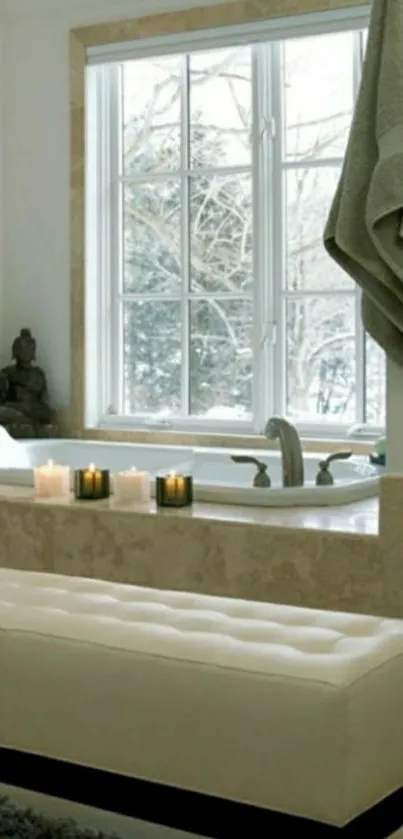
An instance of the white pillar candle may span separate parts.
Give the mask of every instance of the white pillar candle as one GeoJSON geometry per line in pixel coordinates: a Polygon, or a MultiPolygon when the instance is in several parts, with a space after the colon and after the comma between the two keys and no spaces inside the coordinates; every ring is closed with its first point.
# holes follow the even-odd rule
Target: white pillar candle
{"type": "Polygon", "coordinates": [[[61,498],[69,496],[70,488],[70,471],[69,467],[55,464],[50,459],[45,465],[34,468],[34,490],[35,498],[61,498]]]}
{"type": "Polygon", "coordinates": [[[119,504],[131,504],[148,503],[150,499],[150,476],[148,472],[138,472],[135,468],[127,470],[114,474],[114,492],[115,502],[119,504]]]}

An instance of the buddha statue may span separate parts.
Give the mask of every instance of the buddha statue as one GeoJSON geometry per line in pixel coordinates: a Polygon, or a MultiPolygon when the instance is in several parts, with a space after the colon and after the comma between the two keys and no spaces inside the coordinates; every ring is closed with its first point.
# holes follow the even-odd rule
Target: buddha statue
{"type": "Polygon", "coordinates": [[[54,413],[49,405],[46,376],[42,369],[34,363],[36,358],[36,342],[29,329],[21,329],[19,336],[15,338],[12,347],[13,364],[0,369],[0,425],[3,425],[12,437],[19,438],[46,437],[57,436],[57,426],[54,413]]]}

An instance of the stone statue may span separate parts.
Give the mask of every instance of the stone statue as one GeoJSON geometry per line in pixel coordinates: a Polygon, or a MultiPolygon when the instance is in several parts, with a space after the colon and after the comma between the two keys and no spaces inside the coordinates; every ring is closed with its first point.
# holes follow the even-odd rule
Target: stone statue
{"type": "Polygon", "coordinates": [[[42,369],[34,364],[36,356],[36,342],[29,329],[21,329],[19,336],[14,341],[12,347],[12,356],[14,363],[0,370],[0,425],[4,426],[11,436],[18,439],[27,438],[58,436],[56,417],[49,405],[46,376],[42,369]]]}

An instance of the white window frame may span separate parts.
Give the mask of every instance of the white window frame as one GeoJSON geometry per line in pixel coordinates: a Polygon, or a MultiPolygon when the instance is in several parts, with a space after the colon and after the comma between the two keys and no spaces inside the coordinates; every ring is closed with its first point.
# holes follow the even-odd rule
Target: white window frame
{"type": "MultiPolygon", "coordinates": [[[[183,34],[88,49],[87,62],[94,70],[87,74],[86,107],[86,238],[85,397],[85,425],[91,428],[159,429],[220,434],[261,434],[268,416],[281,412],[284,401],[285,336],[284,299],[297,296],[275,286],[273,276],[283,276],[284,228],[280,214],[274,212],[274,207],[282,206],[283,172],[298,164],[282,161],[281,138],[277,126],[281,125],[280,41],[294,37],[357,30],[357,34],[368,26],[368,6],[359,6],[354,9],[313,14],[255,24],[188,33],[184,45],[183,34]],[[253,421],[206,420],[196,417],[162,420],[145,416],[124,416],[118,413],[122,402],[121,383],[115,372],[122,368],[122,348],[117,338],[121,330],[122,256],[119,245],[122,220],[122,174],[119,169],[122,116],[120,109],[118,61],[150,56],[213,49],[242,43],[254,45],[253,121],[258,128],[253,137],[253,183],[254,241],[282,242],[280,248],[253,248],[253,270],[256,286],[254,294],[254,376],[253,421]],[[281,370],[281,375],[266,377],[273,384],[262,388],[264,371],[281,370]]],[[[356,387],[362,407],[353,431],[354,436],[374,436],[382,430],[364,425],[364,339],[357,305],[356,352],[363,359],[356,387]]],[[[298,423],[300,433],[314,438],[351,436],[352,430],[346,423],[298,423]]],[[[359,297],[358,291],[335,291],[325,294],[359,297]]],[[[185,363],[182,378],[182,394],[186,396],[188,372],[185,363]]],[[[147,180],[171,177],[178,173],[169,172],[165,175],[148,175],[147,180]]],[[[323,166],[340,165],[341,159],[325,159],[323,166]]],[[[182,316],[187,317],[187,297],[182,296],[182,316]]],[[[211,174],[230,173],[232,168],[211,170],[211,174]]],[[[358,86],[360,62],[357,48],[356,77],[358,86]]],[[[182,127],[186,132],[187,114],[182,113],[182,127]]],[[[184,200],[187,179],[182,177],[184,200]]],[[[182,265],[188,261],[184,251],[182,265]]],[[[185,250],[188,239],[183,236],[185,250]]]]}

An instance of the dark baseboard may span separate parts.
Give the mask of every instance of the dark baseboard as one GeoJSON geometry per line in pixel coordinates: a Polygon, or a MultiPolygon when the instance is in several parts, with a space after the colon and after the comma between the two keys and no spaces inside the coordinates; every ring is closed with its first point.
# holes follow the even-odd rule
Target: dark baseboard
{"type": "Polygon", "coordinates": [[[386,839],[403,824],[403,787],[342,829],[260,808],[186,790],[170,787],[154,782],[131,778],[100,770],[0,747],[0,783],[44,794],[198,835],[210,839],[227,839],[235,835],[255,837],[280,837],[289,831],[297,838],[302,830],[312,839],[386,839]]]}

